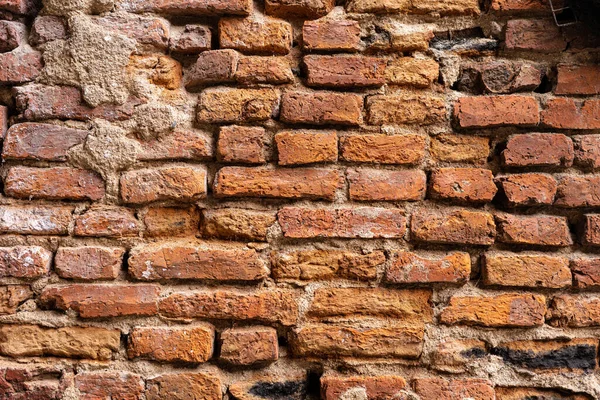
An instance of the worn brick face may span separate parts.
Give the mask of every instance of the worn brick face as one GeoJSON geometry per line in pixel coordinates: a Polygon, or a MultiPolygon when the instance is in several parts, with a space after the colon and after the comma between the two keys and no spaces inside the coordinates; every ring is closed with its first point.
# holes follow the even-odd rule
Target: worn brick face
{"type": "Polygon", "coordinates": [[[192,400],[302,400],[319,397],[325,400],[591,400],[597,398],[597,331],[600,326],[600,93],[599,0],[167,0],[0,0],[0,357],[0,400],[192,400]],[[577,24],[557,26],[549,7],[573,6],[577,24]]]}

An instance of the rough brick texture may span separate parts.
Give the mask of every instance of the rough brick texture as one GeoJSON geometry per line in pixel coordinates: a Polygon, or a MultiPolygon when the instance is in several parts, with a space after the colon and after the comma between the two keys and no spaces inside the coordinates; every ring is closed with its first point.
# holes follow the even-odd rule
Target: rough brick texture
{"type": "Polygon", "coordinates": [[[600,398],[598,355],[600,320],[600,8],[596,0],[169,0],[0,0],[0,399],[13,400],[285,400],[591,400],[600,398]],[[574,6],[578,23],[558,27],[549,6],[574,6]]]}

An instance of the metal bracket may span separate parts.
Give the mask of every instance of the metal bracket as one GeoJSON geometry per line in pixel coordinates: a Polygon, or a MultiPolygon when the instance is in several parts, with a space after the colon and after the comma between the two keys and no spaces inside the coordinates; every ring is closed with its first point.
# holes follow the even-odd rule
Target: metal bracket
{"type": "Polygon", "coordinates": [[[561,0],[565,4],[563,7],[555,8],[553,2],[553,0],[549,0],[550,5],[556,25],[560,27],[568,26],[576,24],[578,20],[577,16],[572,7],[568,4],[568,0],[561,0]]]}

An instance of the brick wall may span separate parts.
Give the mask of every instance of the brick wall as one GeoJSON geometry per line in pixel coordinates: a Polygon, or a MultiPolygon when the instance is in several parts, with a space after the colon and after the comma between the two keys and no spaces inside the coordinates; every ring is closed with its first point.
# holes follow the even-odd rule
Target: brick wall
{"type": "Polygon", "coordinates": [[[273,0],[91,0],[0,0],[0,127],[2,134],[0,217],[0,399],[132,400],[239,399],[587,400],[600,398],[598,355],[600,319],[600,39],[582,23],[559,30],[542,0],[395,0],[273,0]]]}

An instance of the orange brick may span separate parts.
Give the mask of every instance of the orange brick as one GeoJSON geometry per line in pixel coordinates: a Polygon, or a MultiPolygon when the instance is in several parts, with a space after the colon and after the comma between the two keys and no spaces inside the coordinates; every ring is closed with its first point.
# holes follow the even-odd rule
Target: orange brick
{"type": "Polygon", "coordinates": [[[393,263],[387,268],[385,278],[389,283],[461,283],[465,282],[469,279],[471,271],[471,260],[468,253],[458,252],[452,253],[442,257],[430,258],[432,257],[422,257],[417,254],[412,252],[403,251],[395,254],[393,263]]]}
{"type": "Polygon", "coordinates": [[[280,91],[271,88],[255,89],[219,88],[210,88],[202,91],[200,95],[197,112],[197,121],[200,123],[236,123],[260,121],[265,121],[277,116],[279,109],[280,91]]]}
{"type": "Polygon", "coordinates": [[[214,346],[215,333],[213,326],[206,324],[187,328],[134,328],[128,338],[127,355],[129,359],[139,358],[172,363],[174,362],[195,363],[200,363],[208,361],[212,357],[214,346]]]}
{"type": "Polygon", "coordinates": [[[217,400],[222,399],[223,395],[221,390],[222,382],[218,377],[210,374],[200,373],[175,373],[171,374],[164,374],[146,381],[146,400],[161,400],[171,397],[175,393],[179,394],[185,398],[193,399],[194,396],[208,400],[217,400]]]}
{"type": "Polygon", "coordinates": [[[75,387],[79,394],[81,400],[92,400],[101,398],[122,399],[130,399],[134,400],[141,399],[145,388],[144,381],[140,375],[130,373],[123,371],[117,371],[115,372],[104,372],[99,373],[91,372],[85,372],[77,374],[74,379],[75,387]]]}
{"type": "Polygon", "coordinates": [[[150,316],[156,314],[158,297],[160,290],[159,286],[149,285],[120,285],[116,286],[100,285],[86,285],[75,284],[57,287],[48,287],[44,289],[40,298],[41,303],[48,308],[66,311],[71,310],[77,312],[80,318],[95,318],[129,316],[150,316]]]}
{"type": "Polygon", "coordinates": [[[480,400],[495,400],[496,396],[491,382],[484,379],[454,379],[448,380],[441,378],[419,378],[414,381],[415,392],[419,395],[421,400],[456,400],[470,398],[480,400]]]}
{"type": "Polygon", "coordinates": [[[202,223],[204,236],[232,240],[242,240],[267,241],[267,234],[270,227],[274,225],[276,218],[275,212],[267,211],[256,211],[243,209],[229,208],[223,209],[207,209],[203,210],[203,219],[202,223]]]}
{"type": "Polygon", "coordinates": [[[340,141],[341,147],[341,157],[344,161],[408,165],[420,163],[425,158],[426,138],[420,135],[406,134],[408,135],[355,135],[342,137],[340,141]]]}
{"type": "Polygon", "coordinates": [[[265,7],[267,14],[274,15],[284,18],[298,18],[315,19],[326,15],[335,7],[335,0],[318,0],[314,1],[296,0],[266,0],[265,7]]]}
{"type": "Polygon", "coordinates": [[[0,315],[6,315],[15,314],[19,306],[24,302],[32,298],[33,296],[33,292],[28,285],[6,285],[4,286],[0,286],[0,315]]]}
{"type": "Polygon", "coordinates": [[[86,280],[112,280],[117,278],[122,266],[123,256],[126,250],[122,248],[92,246],[84,247],[61,247],[57,250],[54,263],[56,272],[60,277],[65,279],[86,280]]]}
{"type": "Polygon", "coordinates": [[[333,162],[337,161],[338,145],[338,141],[336,132],[306,131],[287,131],[278,133],[275,137],[275,142],[277,147],[279,163],[281,165],[291,165],[306,164],[320,162],[333,162]]]}
{"type": "Polygon", "coordinates": [[[506,126],[535,126],[540,122],[539,109],[539,105],[537,99],[531,96],[511,95],[512,96],[462,97],[457,100],[454,107],[454,116],[461,128],[482,128],[506,126]]]}
{"type": "Polygon", "coordinates": [[[245,328],[238,328],[228,329],[221,333],[220,338],[221,345],[220,360],[233,365],[246,366],[256,364],[265,364],[277,361],[279,354],[278,339],[277,332],[274,328],[266,327],[247,327],[245,328]]]}
{"type": "Polygon", "coordinates": [[[394,171],[370,169],[347,169],[347,177],[349,184],[349,194],[351,200],[370,201],[416,201],[425,199],[426,185],[426,176],[424,172],[419,170],[394,171]]]}
{"type": "Polygon", "coordinates": [[[571,261],[571,268],[573,275],[573,283],[576,288],[583,289],[594,289],[600,287],[600,258],[579,258],[571,261]]]}
{"type": "Polygon", "coordinates": [[[385,74],[388,60],[381,58],[350,55],[327,56],[321,55],[308,55],[304,57],[304,62],[307,72],[307,85],[319,87],[350,88],[361,87],[382,86],[385,82],[385,74]]]}
{"type": "Polygon", "coordinates": [[[497,192],[497,188],[494,182],[493,172],[487,169],[465,168],[442,168],[433,172],[431,176],[431,193],[434,198],[470,202],[478,202],[483,203],[492,201],[497,192]]]}
{"type": "Polygon", "coordinates": [[[145,236],[155,237],[164,236],[168,237],[193,235],[198,230],[199,214],[194,207],[188,208],[154,207],[147,210],[146,214],[144,215],[143,220],[146,229],[145,236]]]}
{"type": "Polygon", "coordinates": [[[496,216],[496,220],[498,231],[498,241],[515,244],[543,246],[568,246],[573,244],[570,233],[566,217],[549,216],[545,215],[537,216],[519,216],[507,214],[500,214],[496,216]]]}
{"type": "Polygon", "coordinates": [[[259,258],[255,250],[244,248],[240,246],[218,246],[201,243],[197,245],[187,244],[154,244],[135,247],[131,250],[128,261],[129,273],[134,279],[147,281],[168,280],[202,280],[247,281],[257,280],[265,277],[266,271],[264,264],[259,258]]]}
{"type": "Polygon", "coordinates": [[[361,46],[361,41],[360,37],[361,31],[358,21],[348,20],[318,20],[316,21],[305,21],[303,28],[303,44],[305,49],[311,51],[346,51],[351,52],[358,51],[361,46]]]}
{"type": "Polygon", "coordinates": [[[286,237],[297,238],[329,237],[348,238],[402,238],[406,232],[406,217],[402,210],[393,209],[362,207],[350,209],[306,209],[291,207],[287,207],[280,210],[278,214],[278,220],[286,237]]]}
{"type": "Polygon", "coordinates": [[[350,93],[316,92],[287,92],[282,97],[281,113],[280,118],[282,122],[297,124],[305,124],[324,125],[328,124],[351,125],[359,125],[362,121],[363,97],[359,95],[350,93]]]}
{"type": "Polygon", "coordinates": [[[490,253],[484,255],[483,278],[484,285],[523,287],[538,288],[562,288],[571,286],[572,280],[571,271],[569,268],[569,260],[564,257],[521,253],[515,254],[500,254],[490,253]]]}
{"type": "Polygon", "coordinates": [[[4,181],[4,190],[6,194],[11,197],[31,199],[29,198],[34,198],[54,200],[98,200],[104,197],[105,192],[104,185],[104,181],[94,172],[79,169],[58,167],[52,168],[11,167],[4,181]]]}
{"type": "Polygon", "coordinates": [[[510,327],[519,327],[523,328],[540,326],[544,325],[544,318],[546,311],[546,298],[541,295],[514,293],[507,293],[491,297],[469,296],[465,297],[455,296],[451,298],[449,304],[440,315],[440,322],[449,325],[468,325],[503,328],[510,327]]]}
{"type": "Polygon", "coordinates": [[[310,168],[282,169],[234,167],[224,167],[219,170],[215,179],[214,192],[217,197],[250,197],[273,198],[306,199],[323,199],[331,201],[335,198],[336,192],[341,186],[341,175],[337,170],[310,168]]]}
{"type": "Polygon", "coordinates": [[[398,124],[412,124],[427,125],[442,122],[446,119],[446,113],[445,102],[443,98],[426,94],[400,94],[396,95],[375,95],[367,98],[368,122],[371,125],[398,124]]]}
{"type": "Polygon", "coordinates": [[[244,85],[269,84],[279,85],[293,82],[294,78],[290,63],[286,57],[270,57],[248,56],[240,59],[237,65],[237,69],[235,74],[235,78],[238,83],[244,85]]]}
{"type": "Polygon", "coordinates": [[[91,208],[84,213],[75,217],[75,235],[79,236],[116,237],[125,237],[138,236],[140,229],[139,223],[135,217],[133,210],[119,207],[105,207],[100,206],[91,208]]]}
{"type": "Polygon", "coordinates": [[[264,128],[258,127],[228,126],[220,128],[217,150],[218,160],[225,162],[234,162],[248,164],[260,164],[266,162],[267,142],[267,136],[264,128]]]}
{"type": "Polygon", "coordinates": [[[343,400],[345,393],[351,393],[352,389],[363,389],[366,393],[367,398],[372,399],[378,399],[393,398],[400,395],[401,391],[407,386],[404,377],[392,375],[368,376],[355,375],[357,376],[329,375],[321,378],[321,398],[328,400],[343,400]]]}
{"type": "Polygon", "coordinates": [[[284,55],[288,53],[292,45],[292,27],[288,22],[273,18],[267,17],[256,19],[251,17],[247,18],[223,18],[219,20],[219,40],[221,48],[229,48],[252,54],[279,54],[284,55]]]}
{"type": "Polygon", "coordinates": [[[558,186],[556,180],[550,175],[534,173],[527,173],[525,174],[517,174],[498,177],[497,179],[501,185],[502,191],[510,205],[518,206],[551,205],[554,201],[558,186]]]}
{"type": "Polygon", "coordinates": [[[548,313],[547,318],[551,325],[559,327],[569,327],[576,328],[600,326],[600,298],[596,297],[589,297],[581,295],[575,295],[563,294],[553,297],[548,313]]]}
{"type": "Polygon", "coordinates": [[[249,292],[221,291],[186,293],[173,293],[159,302],[159,311],[161,315],[172,318],[194,318],[215,319],[270,322],[276,322],[286,326],[294,325],[298,318],[298,305],[296,297],[293,291],[285,290],[276,290],[249,292]]]}
{"type": "Polygon", "coordinates": [[[413,212],[411,219],[411,238],[415,240],[423,242],[480,245],[490,245],[494,243],[496,234],[495,223],[492,215],[486,212],[480,211],[474,211],[463,209],[458,210],[452,209],[443,209],[439,211],[423,209],[413,212]]]}

